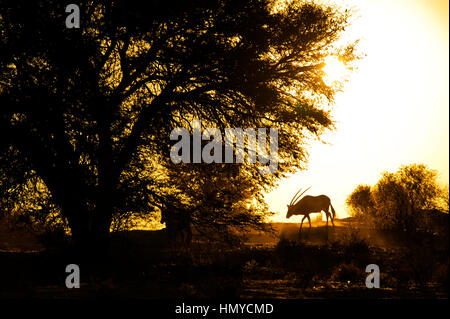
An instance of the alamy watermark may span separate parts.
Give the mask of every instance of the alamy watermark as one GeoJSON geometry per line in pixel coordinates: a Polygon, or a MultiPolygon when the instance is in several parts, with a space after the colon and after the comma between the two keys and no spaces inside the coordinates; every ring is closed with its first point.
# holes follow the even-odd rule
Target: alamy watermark
{"type": "Polygon", "coordinates": [[[278,129],[274,128],[270,128],[269,132],[270,138],[268,154],[267,149],[266,128],[259,128],[256,130],[252,128],[243,129],[241,128],[225,128],[223,133],[217,128],[206,128],[202,133],[201,120],[194,120],[192,136],[186,128],[177,128],[173,129],[170,135],[170,140],[175,141],[179,141],[171,147],[170,155],[171,161],[176,164],[181,162],[186,163],[205,163],[243,163],[245,151],[247,150],[248,161],[255,164],[257,160],[262,164],[269,164],[259,168],[261,174],[274,174],[278,168],[278,129]],[[202,141],[209,141],[207,144],[202,147],[202,141]],[[223,148],[223,140],[225,144],[223,148]]]}
{"type": "Polygon", "coordinates": [[[378,265],[374,264],[370,264],[366,266],[366,272],[369,273],[367,277],[365,283],[367,288],[371,289],[374,288],[380,288],[380,270],[378,265]]]}
{"type": "Polygon", "coordinates": [[[76,264],[69,264],[68,266],[67,264],[65,271],[70,274],[67,276],[65,281],[66,287],[70,289],[75,288],[80,288],[80,269],[78,265],[76,264]]]}
{"type": "Polygon", "coordinates": [[[66,6],[65,11],[66,13],[70,13],[66,18],[65,22],[66,26],[66,28],[80,28],[80,10],[78,5],[74,4],[70,4],[66,6]]]}

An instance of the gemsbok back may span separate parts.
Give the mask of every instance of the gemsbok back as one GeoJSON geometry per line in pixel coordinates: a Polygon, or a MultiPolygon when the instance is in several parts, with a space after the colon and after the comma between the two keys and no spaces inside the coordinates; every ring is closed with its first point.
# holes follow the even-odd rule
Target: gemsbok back
{"type": "Polygon", "coordinates": [[[295,194],[291,201],[289,205],[287,205],[288,209],[287,213],[286,218],[289,218],[293,215],[304,215],[300,227],[300,232],[301,232],[303,221],[308,218],[310,229],[311,227],[311,222],[309,214],[314,213],[321,213],[323,210],[325,213],[327,218],[326,225],[328,230],[328,219],[329,217],[334,228],[335,211],[331,203],[330,199],[327,195],[311,196],[307,195],[299,200],[299,199],[310,187],[297,196],[301,189],[295,194]],[[331,214],[329,209],[331,207],[331,214]]]}

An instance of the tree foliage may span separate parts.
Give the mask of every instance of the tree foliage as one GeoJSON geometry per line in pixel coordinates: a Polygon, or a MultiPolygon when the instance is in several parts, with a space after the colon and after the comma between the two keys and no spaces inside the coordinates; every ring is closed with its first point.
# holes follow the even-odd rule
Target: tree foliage
{"type": "Polygon", "coordinates": [[[243,170],[239,169],[239,164],[223,164],[219,165],[209,164],[199,164],[191,165],[187,164],[177,165],[170,163],[167,175],[168,179],[162,184],[171,189],[167,192],[173,194],[173,200],[177,205],[188,209],[194,230],[210,240],[218,240],[229,243],[239,242],[246,230],[255,229],[266,229],[264,223],[269,215],[268,208],[263,199],[260,185],[254,183],[251,177],[245,174],[243,170]]]}
{"type": "MultiPolygon", "coordinates": [[[[353,44],[338,47],[337,42],[347,26],[350,12],[323,5],[294,1],[282,8],[274,8],[272,1],[262,0],[238,1],[152,1],[149,8],[137,1],[81,1],[81,29],[67,29],[64,23],[66,16],[64,4],[59,1],[5,0],[0,4],[0,105],[2,195],[6,198],[14,185],[32,182],[45,184],[47,206],[56,208],[69,224],[74,240],[88,244],[106,238],[114,215],[131,213],[156,214],[158,203],[166,194],[158,186],[159,172],[169,161],[169,134],[176,127],[190,128],[193,118],[199,118],[207,126],[220,128],[231,127],[251,128],[270,127],[279,129],[279,166],[276,174],[260,175],[257,165],[246,163],[239,165],[237,176],[245,176],[239,183],[246,183],[243,189],[252,189],[256,184],[255,194],[274,185],[277,179],[305,164],[307,152],[304,147],[306,140],[334,127],[329,110],[339,86],[326,85],[322,78],[325,57],[334,55],[350,67],[356,57],[353,44]]],[[[200,184],[187,187],[185,197],[203,207],[214,205],[214,198],[207,194],[207,181],[199,179],[200,184]]],[[[217,188],[217,195],[224,203],[228,190],[217,188]]],[[[232,185],[234,176],[225,181],[219,176],[220,183],[232,185]]],[[[207,222],[215,223],[213,210],[207,222]]],[[[185,173],[194,178],[197,173],[185,173]]],[[[184,168],[178,168],[182,177],[184,168]]]]}
{"type": "Polygon", "coordinates": [[[375,186],[359,185],[347,199],[347,204],[357,216],[363,219],[374,222],[377,227],[383,228],[413,231],[424,221],[425,214],[430,211],[442,211],[442,199],[443,190],[437,181],[437,171],[428,168],[425,164],[412,164],[403,166],[395,173],[387,172],[383,172],[382,176],[375,186]]]}
{"type": "Polygon", "coordinates": [[[356,217],[360,219],[368,218],[374,214],[374,201],[372,197],[372,190],[370,185],[358,185],[352,193],[348,197],[346,201],[346,205],[351,209],[352,216],[356,217]]]}

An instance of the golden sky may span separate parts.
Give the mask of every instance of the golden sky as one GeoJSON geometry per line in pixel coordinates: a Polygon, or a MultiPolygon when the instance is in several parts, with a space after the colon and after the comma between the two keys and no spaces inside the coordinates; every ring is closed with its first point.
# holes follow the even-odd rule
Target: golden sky
{"type": "MultiPolygon", "coordinates": [[[[334,114],[337,129],[322,137],[327,144],[316,142],[311,143],[308,169],[281,181],[278,188],[267,194],[266,200],[271,210],[279,213],[273,221],[286,221],[286,206],[299,188],[313,186],[306,194],[313,195],[327,194],[330,198],[339,218],[346,216],[345,200],[358,184],[376,184],[382,171],[396,171],[402,164],[423,163],[439,171],[441,183],[449,183],[449,2],[440,0],[339,0],[327,2],[357,9],[354,22],[347,35],[351,39],[360,38],[359,50],[367,55],[358,65],[358,70],[352,74],[343,91],[337,96],[334,114]]],[[[339,74],[339,65],[330,65],[329,69],[333,77],[339,74]]],[[[301,217],[295,216],[288,221],[299,222],[301,217]]]]}

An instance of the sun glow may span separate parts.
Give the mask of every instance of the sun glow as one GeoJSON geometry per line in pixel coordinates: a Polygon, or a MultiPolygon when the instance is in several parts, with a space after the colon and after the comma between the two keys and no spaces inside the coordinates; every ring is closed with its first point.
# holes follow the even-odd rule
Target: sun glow
{"type": "Polygon", "coordinates": [[[326,84],[330,86],[334,84],[335,82],[339,81],[339,82],[344,80],[346,75],[348,74],[348,70],[344,64],[336,57],[327,57],[325,60],[325,65],[322,70],[325,72],[323,79],[326,84]]]}

